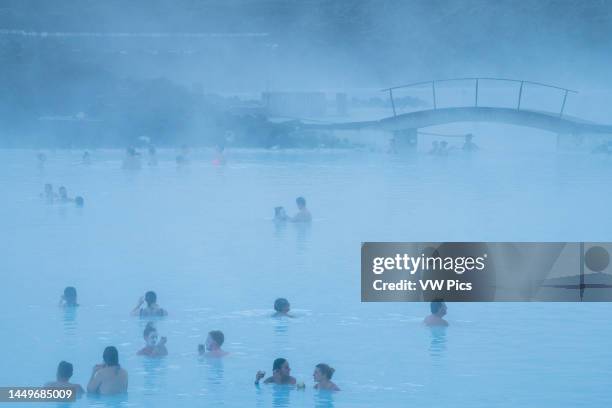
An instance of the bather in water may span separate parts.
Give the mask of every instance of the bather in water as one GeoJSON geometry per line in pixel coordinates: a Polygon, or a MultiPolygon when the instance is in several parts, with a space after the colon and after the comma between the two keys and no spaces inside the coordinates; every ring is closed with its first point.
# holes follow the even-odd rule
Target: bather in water
{"type": "MultiPolygon", "coordinates": [[[[284,358],[276,358],[273,363],[273,375],[264,380],[263,384],[290,385],[296,385],[296,379],[290,375],[290,369],[288,361],[284,358]]],[[[265,371],[259,371],[256,374],[255,383],[256,387],[265,376],[265,371]]]]}
{"type": "Polygon", "coordinates": [[[59,196],[59,201],[65,203],[75,201],[69,197],[65,186],[60,186],[58,190],[59,196]]]}
{"type": "Polygon", "coordinates": [[[336,391],[340,391],[339,387],[335,383],[331,381],[331,379],[335,371],[332,367],[324,363],[316,364],[315,370],[313,374],[313,378],[316,384],[315,384],[314,388],[320,390],[336,391]]]}
{"type": "Polygon", "coordinates": [[[167,339],[166,337],[159,337],[157,330],[152,322],[148,322],[143,332],[143,337],[146,343],[145,347],[138,351],[137,355],[142,355],[150,357],[160,357],[168,355],[168,351],[166,347],[167,339]]]}
{"type": "Polygon", "coordinates": [[[156,293],[152,291],[148,291],[144,296],[140,298],[137,304],[130,314],[143,318],[156,317],[160,317],[167,316],[167,312],[157,304],[157,298],[156,293]],[[142,307],[145,301],[147,305],[144,307],[142,307]]]}
{"type": "Polygon", "coordinates": [[[48,183],[44,185],[44,191],[41,195],[46,201],[47,203],[51,203],[59,196],[53,191],[53,187],[52,184],[48,183]]]}
{"type": "Polygon", "coordinates": [[[61,307],[75,307],[79,306],[77,302],[77,293],[76,288],[72,287],[73,286],[69,286],[65,288],[63,293],[60,298],[59,305],[61,307]]]}
{"type": "Polygon", "coordinates": [[[224,342],[224,333],[218,330],[214,330],[209,332],[206,340],[205,345],[200,344],[198,347],[199,355],[206,357],[212,357],[216,358],[223,357],[229,354],[221,348],[224,342]]]}
{"type": "Polygon", "coordinates": [[[309,211],[306,207],[306,200],[302,197],[298,197],[296,200],[296,204],[298,208],[298,211],[293,217],[287,216],[285,211],[283,207],[275,207],[275,215],[274,220],[277,221],[305,222],[310,222],[312,219],[311,213],[309,211]]]}
{"type": "Polygon", "coordinates": [[[430,308],[431,314],[424,319],[424,324],[429,327],[444,327],[450,324],[443,318],[447,312],[447,308],[445,303],[442,299],[438,299],[430,302],[430,308]]]}
{"type": "Polygon", "coordinates": [[[271,316],[274,317],[294,317],[293,315],[289,314],[290,310],[290,304],[288,300],[284,298],[277,298],[274,303],[274,307],[275,313],[271,316]]]}
{"type": "Polygon", "coordinates": [[[122,165],[122,169],[129,170],[137,170],[141,168],[141,162],[140,155],[133,146],[126,149],[126,156],[123,161],[122,165]]]}
{"type": "Polygon", "coordinates": [[[463,145],[462,150],[468,152],[474,152],[479,150],[479,148],[473,141],[473,134],[470,133],[465,136],[465,141],[463,145]]]}
{"type": "Polygon", "coordinates": [[[105,347],[103,354],[103,364],[98,364],[93,367],[93,371],[87,386],[87,392],[92,394],[107,395],[127,393],[128,379],[128,375],[127,371],[120,367],[118,353],[117,349],[113,346],[105,347]]]}
{"type": "Polygon", "coordinates": [[[70,363],[65,361],[61,361],[58,366],[56,374],[56,381],[49,382],[45,384],[45,388],[62,389],[70,389],[79,397],[84,393],[84,389],[80,384],[70,383],[70,379],[73,374],[73,365],[70,363]]]}

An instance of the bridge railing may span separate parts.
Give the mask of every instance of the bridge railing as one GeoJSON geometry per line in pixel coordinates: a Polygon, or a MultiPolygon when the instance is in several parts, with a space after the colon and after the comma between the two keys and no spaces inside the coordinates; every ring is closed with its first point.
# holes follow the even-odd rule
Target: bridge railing
{"type": "Polygon", "coordinates": [[[474,93],[474,106],[478,108],[479,98],[479,87],[480,81],[499,81],[516,83],[520,84],[517,98],[516,109],[521,111],[521,105],[523,98],[524,85],[534,85],[559,90],[563,92],[563,98],[558,116],[562,118],[565,109],[567,98],[569,93],[578,93],[577,91],[553,85],[531,81],[515,79],[490,77],[465,77],[463,78],[439,79],[412,83],[383,89],[382,92],[388,92],[394,116],[397,116],[396,107],[396,103],[394,97],[394,90],[402,89],[427,85],[431,86],[431,90],[434,110],[438,108],[436,93],[436,84],[440,83],[456,81],[474,81],[475,90],[474,93]]]}

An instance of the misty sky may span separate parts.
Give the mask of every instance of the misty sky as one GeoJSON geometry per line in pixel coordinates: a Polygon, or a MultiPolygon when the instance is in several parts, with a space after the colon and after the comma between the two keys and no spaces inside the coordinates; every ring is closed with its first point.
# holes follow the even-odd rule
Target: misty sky
{"type": "Polygon", "coordinates": [[[215,0],[211,1],[177,0],[98,1],[86,0],[4,0],[0,5],[0,41],[2,63],[17,64],[43,63],[48,66],[92,65],[112,75],[137,78],[164,77],[187,84],[198,83],[213,91],[259,91],[263,89],[306,89],[386,86],[425,79],[460,76],[485,75],[520,77],[571,86],[587,82],[604,83],[609,81],[607,70],[610,57],[612,2],[601,0],[529,0],[521,1],[455,0],[411,1],[389,0],[332,1],[314,0],[215,0]]]}

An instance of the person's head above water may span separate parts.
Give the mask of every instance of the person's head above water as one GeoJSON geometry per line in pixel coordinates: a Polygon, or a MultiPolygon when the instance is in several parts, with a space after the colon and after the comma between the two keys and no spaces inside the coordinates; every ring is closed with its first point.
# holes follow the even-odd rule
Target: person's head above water
{"type": "Polygon", "coordinates": [[[288,361],[284,358],[278,358],[274,360],[273,365],[273,374],[278,374],[282,376],[283,377],[288,377],[290,374],[290,369],[288,361]]]}
{"type": "Polygon", "coordinates": [[[84,205],[84,201],[83,197],[79,196],[78,196],[76,197],[75,198],[75,205],[78,207],[83,207],[84,205]]]}
{"type": "Polygon", "coordinates": [[[278,313],[282,313],[287,314],[290,310],[290,304],[288,300],[284,298],[277,298],[274,303],[274,310],[278,313]]]}
{"type": "Polygon", "coordinates": [[[306,206],[306,201],[303,197],[299,196],[301,197],[297,197],[296,200],[297,207],[300,209],[304,209],[306,206]]]}
{"type": "Polygon", "coordinates": [[[110,346],[106,347],[103,353],[103,359],[104,363],[108,366],[119,366],[119,361],[118,350],[113,346],[110,346]]]}
{"type": "Polygon", "coordinates": [[[67,190],[65,186],[60,186],[58,190],[61,199],[62,198],[67,198],[67,190]]]}
{"type": "Polygon", "coordinates": [[[44,190],[46,194],[51,194],[53,193],[53,189],[52,184],[48,183],[46,183],[44,187],[44,190]]]}
{"type": "Polygon", "coordinates": [[[154,326],[152,322],[148,322],[143,332],[143,337],[148,347],[149,346],[154,347],[157,343],[159,337],[158,334],[157,330],[154,326]]]}
{"type": "Polygon", "coordinates": [[[321,364],[317,364],[315,368],[314,379],[317,382],[321,381],[322,379],[331,380],[335,371],[335,369],[334,369],[327,364],[323,363],[319,363],[321,364]]]}
{"type": "Polygon", "coordinates": [[[435,316],[441,317],[445,316],[447,312],[447,308],[445,302],[441,299],[434,299],[430,304],[431,315],[437,315],[435,316]]]}
{"type": "Polygon", "coordinates": [[[72,377],[73,373],[73,365],[70,363],[65,361],[61,361],[58,366],[56,376],[57,381],[64,382],[66,382],[72,377]]]}
{"type": "Polygon", "coordinates": [[[210,351],[220,349],[224,342],[224,335],[222,331],[217,330],[213,330],[208,333],[208,336],[206,342],[206,349],[210,351]]]}
{"type": "Polygon", "coordinates": [[[148,307],[151,307],[156,304],[157,300],[157,297],[155,292],[153,291],[147,291],[145,295],[145,302],[146,302],[148,307]]]}
{"type": "Polygon", "coordinates": [[[75,287],[69,286],[64,289],[63,295],[63,299],[66,305],[69,306],[76,306],[77,304],[77,292],[75,287]]]}

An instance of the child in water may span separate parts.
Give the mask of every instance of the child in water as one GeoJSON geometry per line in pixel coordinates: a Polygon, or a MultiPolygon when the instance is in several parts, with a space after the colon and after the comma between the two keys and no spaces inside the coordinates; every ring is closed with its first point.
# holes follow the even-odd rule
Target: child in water
{"type": "Polygon", "coordinates": [[[167,341],[166,337],[159,338],[157,330],[154,326],[152,322],[148,322],[146,326],[143,333],[143,337],[146,343],[145,347],[138,351],[137,355],[142,355],[150,357],[159,357],[166,356],[168,353],[167,349],[165,345],[167,341]]]}
{"type": "Polygon", "coordinates": [[[224,342],[224,333],[218,330],[214,330],[209,332],[206,340],[205,345],[201,344],[197,347],[200,355],[206,357],[213,357],[217,358],[226,356],[228,353],[221,349],[224,342]]]}
{"type": "Polygon", "coordinates": [[[326,364],[321,363],[316,365],[315,370],[313,374],[313,378],[316,384],[315,384],[314,388],[318,390],[340,391],[339,387],[331,381],[331,379],[335,371],[333,368],[326,364]]]}

